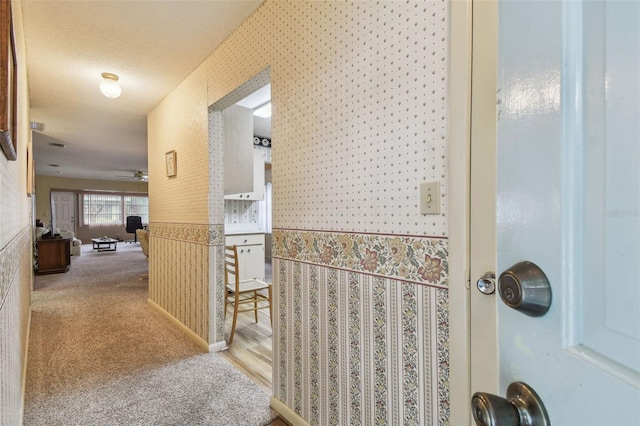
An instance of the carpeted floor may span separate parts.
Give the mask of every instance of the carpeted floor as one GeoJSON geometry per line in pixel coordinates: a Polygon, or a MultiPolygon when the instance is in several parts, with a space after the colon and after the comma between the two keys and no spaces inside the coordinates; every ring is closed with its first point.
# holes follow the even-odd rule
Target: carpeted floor
{"type": "Polygon", "coordinates": [[[115,252],[97,252],[85,244],[82,257],[73,257],[70,271],[64,274],[37,276],[33,294],[24,425],[268,425],[277,415],[269,408],[269,397],[253,383],[219,355],[206,353],[173,325],[147,304],[147,281],[138,279],[149,268],[138,244],[120,244],[115,252]]]}

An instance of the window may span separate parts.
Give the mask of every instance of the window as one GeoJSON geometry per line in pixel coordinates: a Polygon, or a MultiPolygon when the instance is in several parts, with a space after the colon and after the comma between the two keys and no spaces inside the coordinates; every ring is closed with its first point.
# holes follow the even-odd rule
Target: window
{"type": "Polygon", "coordinates": [[[148,223],[148,197],[141,195],[135,195],[95,193],[82,193],[81,196],[83,213],[82,218],[82,225],[89,226],[120,226],[125,224],[126,220],[126,216],[132,215],[141,216],[143,223],[148,223]]]}
{"type": "Polygon", "coordinates": [[[95,226],[106,225],[118,225],[122,224],[122,220],[121,213],[122,209],[121,196],[116,195],[98,194],[84,194],[83,199],[83,206],[84,216],[83,221],[85,225],[95,226]]]}
{"type": "Polygon", "coordinates": [[[126,220],[126,216],[141,216],[142,220],[142,223],[148,223],[148,196],[124,196],[124,210],[125,222],[126,220]]]}

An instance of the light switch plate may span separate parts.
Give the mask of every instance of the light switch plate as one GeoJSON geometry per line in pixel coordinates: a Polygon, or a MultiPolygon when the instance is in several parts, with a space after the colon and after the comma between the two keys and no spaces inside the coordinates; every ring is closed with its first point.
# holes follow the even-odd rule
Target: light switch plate
{"type": "Polygon", "coordinates": [[[439,182],[422,182],[420,185],[420,213],[424,215],[433,214],[440,214],[440,197],[439,192],[440,186],[439,182]]]}

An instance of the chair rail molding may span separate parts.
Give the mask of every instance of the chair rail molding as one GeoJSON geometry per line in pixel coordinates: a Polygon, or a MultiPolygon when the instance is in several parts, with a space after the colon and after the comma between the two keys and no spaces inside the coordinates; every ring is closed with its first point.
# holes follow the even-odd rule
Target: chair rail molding
{"type": "Polygon", "coordinates": [[[224,244],[224,224],[193,224],[167,223],[151,222],[148,227],[151,237],[177,240],[212,246],[224,244]]]}

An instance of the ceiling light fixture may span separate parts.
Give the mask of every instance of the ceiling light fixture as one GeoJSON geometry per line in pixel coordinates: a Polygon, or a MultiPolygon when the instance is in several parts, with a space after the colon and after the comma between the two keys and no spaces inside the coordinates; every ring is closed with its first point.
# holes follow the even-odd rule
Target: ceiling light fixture
{"type": "Polygon", "coordinates": [[[119,77],[114,74],[105,72],[101,74],[103,79],[100,83],[100,90],[105,97],[112,98],[118,98],[121,93],[121,88],[118,82],[119,77]]]}
{"type": "Polygon", "coordinates": [[[271,102],[268,102],[263,105],[257,108],[253,111],[253,115],[262,118],[267,118],[271,117],[272,113],[272,107],[271,102]]]}

